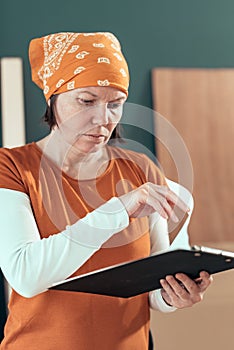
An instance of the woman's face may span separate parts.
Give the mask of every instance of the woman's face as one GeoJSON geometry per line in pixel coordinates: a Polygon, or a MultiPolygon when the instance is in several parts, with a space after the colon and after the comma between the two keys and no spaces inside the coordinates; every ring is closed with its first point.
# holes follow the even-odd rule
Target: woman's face
{"type": "Polygon", "coordinates": [[[111,87],[86,87],[59,94],[55,103],[55,114],[59,132],[62,139],[83,153],[96,152],[108,142],[114,129],[121,119],[123,109],[123,105],[127,98],[126,94],[119,90],[111,87]]]}

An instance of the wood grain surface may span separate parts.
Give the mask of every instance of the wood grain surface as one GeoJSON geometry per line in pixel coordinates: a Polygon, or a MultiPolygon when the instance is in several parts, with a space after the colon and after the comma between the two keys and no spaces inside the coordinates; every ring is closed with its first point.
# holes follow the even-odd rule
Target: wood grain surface
{"type": "MultiPolygon", "coordinates": [[[[175,159],[174,154],[160,141],[156,141],[157,156],[166,176],[174,181],[178,181],[178,172],[186,174],[182,184],[186,187],[186,181],[193,183],[193,194],[195,202],[195,206],[189,229],[191,245],[208,242],[234,241],[234,207],[233,203],[234,193],[234,166],[233,162],[234,142],[234,69],[203,69],[155,68],[152,72],[152,81],[154,109],[173,125],[183,140],[191,158],[193,170],[193,179],[186,179],[188,163],[175,159]]],[[[163,137],[168,139],[173,150],[175,139],[175,134],[172,127],[163,137]]],[[[155,132],[159,135],[164,132],[155,122],[155,132]]]]}

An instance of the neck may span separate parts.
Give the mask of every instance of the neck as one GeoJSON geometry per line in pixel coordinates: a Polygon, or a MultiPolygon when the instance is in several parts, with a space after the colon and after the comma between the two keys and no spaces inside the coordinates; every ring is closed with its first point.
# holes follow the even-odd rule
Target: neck
{"type": "Polygon", "coordinates": [[[45,155],[51,160],[63,171],[68,175],[73,178],[79,179],[81,180],[95,178],[100,175],[104,172],[108,165],[109,159],[108,153],[105,146],[96,152],[90,153],[85,153],[72,146],[65,141],[60,138],[52,131],[48,136],[42,139],[37,142],[38,147],[42,150],[45,155]]]}

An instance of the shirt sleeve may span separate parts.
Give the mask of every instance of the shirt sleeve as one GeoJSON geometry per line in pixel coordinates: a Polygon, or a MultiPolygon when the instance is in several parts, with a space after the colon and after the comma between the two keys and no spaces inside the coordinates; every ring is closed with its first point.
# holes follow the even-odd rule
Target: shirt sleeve
{"type": "MultiPolygon", "coordinates": [[[[158,213],[151,214],[149,217],[149,222],[151,245],[151,255],[164,251],[174,249],[190,249],[189,240],[188,230],[188,226],[191,216],[194,205],[193,197],[189,191],[179,184],[172,181],[166,178],[167,185],[189,206],[190,210],[189,214],[184,224],[180,230],[172,244],[170,246],[169,238],[169,234],[168,229],[167,220],[163,219],[158,213]]],[[[149,292],[149,304],[152,309],[167,313],[175,311],[177,308],[171,306],[166,303],[163,298],[160,289],[149,292]]]]}
{"type": "MultiPolygon", "coordinates": [[[[154,213],[149,216],[150,239],[151,245],[151,255],[153,255],[170,249],[169,235],[168,230],[167,220],[163,218],[157,213],[154,213]]],[[[166,313],[172,312],[176,310],[176,308],[167,304],[164,300],[161,293],[161,289],[157,289],[149,292],[149,304],[152,309],[166,313]]]]}
{"type": "Polygon", "coordinates": [[[106,241],[113,235],[119,232],[128,226],[129,222],[129,217],[124,207],[119,199],[114,197],[107,202],[72,225],[67,227],[63,232],[41,239],[38,230],[31,207],[29,197],[23,192],[0,188],[0,266],[10,286],[18,293],[25,297],[32,297],[47,290],[52,284],[67,278],[86,262],[102,245],[106,241]],[[87,237],[86,241],[83,237],[87,237]]]}
{"type": "Polygon", "coordinates": [[[23,181],[18,167],[12,156],[11,150],[6,148],[0,148],[0,188],[3,188],[10,189],[22,192],[27,193],[27,190],[25,185],[23,181]]]}

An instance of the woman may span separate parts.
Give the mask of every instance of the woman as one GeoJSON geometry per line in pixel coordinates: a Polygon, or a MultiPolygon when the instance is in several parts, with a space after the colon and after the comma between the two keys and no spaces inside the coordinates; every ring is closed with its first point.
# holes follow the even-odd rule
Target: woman
{"type": "Polygon", "coordinates": [[[149,306],[166,312],[192,305],[201,300],[204,292],[210,283],[210,276],[202,271],[199,285],[184,275],[168,276],[161,282],[162,289],[127,299],[88,294],[47,290],[53,283],[111,265],[145,257],[151,253],[168,248],[167,220],[179,221],[172,208],[175,204],[185,213],[189,208],[172,192],[167,188],[164,177],[157,167],[144,155],[107,145],[110,139],[118,138],[118,125],[128,93],[129,76],[128,68],[117,39],[110,33],[58,33],[31,40],[29,52],[33,81],[43,90],[47,103],[46,119],[51,130],[48,136],[37,142],[12,149],[1,149],[0,166],[0,217],[1,227],[0,256],[1,267],[13,290],[10,298],[8,318],[5,329],[5,337],[1,345],[1,350],[44,349],[83,349],[99,349],[142,350],[148,348],[149,306]]]}

